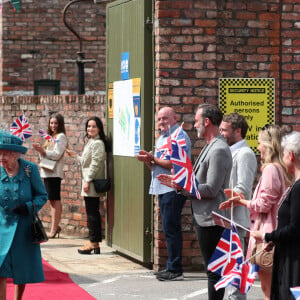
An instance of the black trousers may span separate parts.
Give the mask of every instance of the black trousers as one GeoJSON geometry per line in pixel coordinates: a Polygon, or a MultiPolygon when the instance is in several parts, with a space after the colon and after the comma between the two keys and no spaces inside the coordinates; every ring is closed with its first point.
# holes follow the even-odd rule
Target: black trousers
{"type": "MultiPolygon", "coordinates": [[[[217,226],[201,227],[194,221],[195,225],[195,229],[197,237],[202,254],[205,264],[206,269],[209,261],[222,235],[224,228],[217,226]]],[[[206,270],[207,274],[208,278],[208,292],[209,300],[222,300],[224,296],[225,289],[223,288],[216,291],[214,285],[220,280],[220,276],[210,271],[206,270]]]]}
{"type": "Polygon", "coordinates": [[[100,202],[99,197],[84,197],[85,204],[87,216],[87,221],[89,232],[89,240],[92,242],[101,242],[102,240],[101,216],[99,211],[100,207],[100,202]]]}

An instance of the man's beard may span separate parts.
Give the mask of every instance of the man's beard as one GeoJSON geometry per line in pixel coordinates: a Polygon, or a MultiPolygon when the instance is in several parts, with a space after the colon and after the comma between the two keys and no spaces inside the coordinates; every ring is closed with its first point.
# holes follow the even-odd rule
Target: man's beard
{"type": "Polygon", "coordinates": [[[198,138],[202,138],[205,131],[205,128],[203,124],[201,124],[199,129],[198,127],[197,130],[197,134],[198,138]]]}

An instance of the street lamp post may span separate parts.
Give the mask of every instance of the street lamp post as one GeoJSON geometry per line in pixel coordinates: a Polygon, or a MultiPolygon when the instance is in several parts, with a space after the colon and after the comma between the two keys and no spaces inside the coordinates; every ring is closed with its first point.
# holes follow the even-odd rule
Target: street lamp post
{"type": "Polygon", "coordinates": [[[68,22],[67,24],[66,18],[66,14],[69,7],[74,4],[80,2],[87,2],[100,3],[100,1],[98,0],[71,0],[70,2],[65,5],[63,12],[63,21],[65,25],[77,38],[79,42],[79,50],[77,53],[77,59],[75,60],[69,59],[65,61],[68,63],[76,63],[78,68],[78,94],[85,94],[85,80],[84,67],[85,63],[94,63],[97,61],[94,59],[85,59],[85,53],[83,52],[82,39],[80,36],[68,22]]]}

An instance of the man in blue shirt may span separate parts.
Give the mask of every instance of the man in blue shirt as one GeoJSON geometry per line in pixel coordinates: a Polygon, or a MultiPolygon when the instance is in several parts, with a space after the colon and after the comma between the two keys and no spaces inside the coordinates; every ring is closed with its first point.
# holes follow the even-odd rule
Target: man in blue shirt
{"type": "MultiPolygon", "coordinates": [[[[182,267],[182,243],[181,220],[181,213],[185,203],[186,197],[177,192],[175,189],[168,187],[162,184],[156,179],[159,174],[171,174],[172,164],[168,150],[170,143],[170,136],[179,126],[177,123],[175,111],[170,107],[165,107],[160,109],[157,115],[157,123],[158,127],[161,132],[161,136],[157,140],[154,155],[151,150],[150,153],[142,149],[137,156],[137,160],[144,162],[151,170],[152,179],[149,191],[150,194],[154,195],[158,195],[159,204],[162,222],[163,230],[166,240],[168,255],[166,269],[156,273],[157,279],[162,281],[173,280],[183,280],[182,267]]],[[[187,153],[190,158],[191,155],[191,143],[187,134],[183,131],[185,136],[187,153]]]]}

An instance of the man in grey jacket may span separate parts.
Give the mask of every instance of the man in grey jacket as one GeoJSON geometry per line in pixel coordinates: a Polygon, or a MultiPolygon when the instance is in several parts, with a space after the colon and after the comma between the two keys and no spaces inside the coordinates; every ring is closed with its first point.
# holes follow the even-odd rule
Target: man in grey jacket
{"type": "MultiPolygon", "coordinates": [[[[220,203],[227,200],[223,190],[229,187],[230,174],[232,167],[232,156],[229,147],[224,139],[219,132],[219,126],[222,120],[222,113],[219,108],[211,104],[200,104],[195,116],[195,124],[194,126],[197,131],[199,138],[204,138],[206,143],[194,165],[194,172],[199,183],[198,188],[201,196],[201,200],[193,199],[192,204],[193,217],[195,222],[195,230],[206,267],[219,241],[224,229],[214,223],[212,216],[212,210],[224,216],[224,212],[218,209],[220,203]]],[[[221,277],[207,270],[208,282],[208,292],[209,300],[216,300],[223,299],[225,289],[216,290],[214,286],[221,277]]]]}
{"type": "MultiPolygon", "coordinates": [[[[230,179],[230,186],[236,193],[242,193],[245,199],[251,199],[253,184],[257,169],[257,162],[255,154],[248,145],[245,139],[248,129],[248,125],[246,119],[241,115],[237,113],[232,113],[223,117],[220,127],[220,132],[227,142],[230,148],[232,154],[233,162],[230,179]]],[[[233,208],[233,220],[237,223],[247,228],[250,228],[249,211],[245,206],[238,206],[233,208]]],[[[228,299],[233,300],[246,300],[246,295],[241,294],[239,290],[233,287],[228,287],[228,299]]],[[[244,229],[237,227],[243,249],[245,251],[245,237],[247,232],[244,229]]]]}

